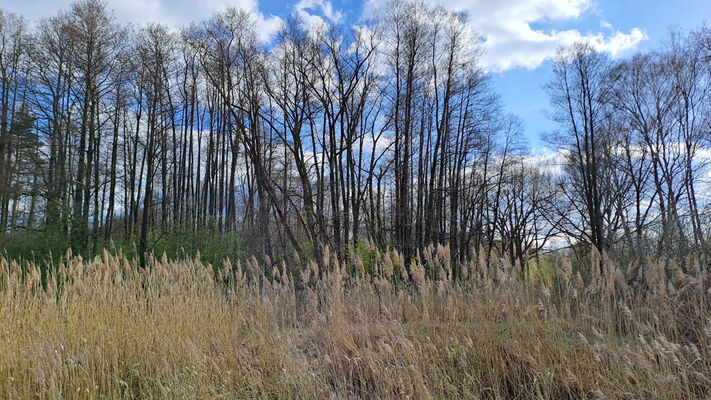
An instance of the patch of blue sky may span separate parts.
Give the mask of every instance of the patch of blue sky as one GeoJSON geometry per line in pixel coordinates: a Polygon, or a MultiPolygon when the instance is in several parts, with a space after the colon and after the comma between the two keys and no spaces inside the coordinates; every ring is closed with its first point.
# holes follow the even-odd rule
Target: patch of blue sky
{"type": "MultiPolygon", "coordinates": [[[[518,115],[524,122],[526,135],[530,148],[540,153],[547,147],[543,138],[556,126],[545,114],[549,107],[548,98],[543,87],[550,77],[552,66],[551,60],[556,48],[587,38],[595,42],[600,49],[611,52],[615,57],[627,57],[639,51],[648,51],[660,47],[668,37],[670,29],[690,30],[701,26],[705,19],[711,19],[711,0],[429,0],[433,4],[454,11],[466,11],[470,13],[470,22],[485,41],[486,55],[485,62],[491,74],[495,90],[499,93],[506,112],[518,115]]],[[[229,5],[250,10],[254,14],[261,37],[266,41],[275,32],[283,18],[293,13],[300,13],[307,18],[338,19],[348,25],[357,24],[364,16],[373,15],[373,10],[383,6],[387,0],[300,0],[287,2],[271,0],[205,0],[197,2],[192,0],[107,0],[108,6],[115,10],[118,19],[138,24],[149,22],[162,22],[170,26],[186,25],[206,18],[229,5]]],[[[0,8],[23,15],[31,21],[56,14],[60,10],[70,7],[72,0],[0,0],[0,8]]]]}

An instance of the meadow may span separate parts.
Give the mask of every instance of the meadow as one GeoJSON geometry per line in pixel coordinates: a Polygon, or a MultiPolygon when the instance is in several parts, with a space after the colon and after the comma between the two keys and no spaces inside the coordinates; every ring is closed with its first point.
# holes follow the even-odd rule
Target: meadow
{"type": "Polygon", "coordinates": [[[485,260],[474,260],[463,267],[463,281],[453,280],[447,247],[431,247],[407,264],[397,252],[379,253],[367,261],[355,254],[347,264],[328,254],[321,270],[313,263],[296,259],[289,266],[256,259],[213,266],[196,259],[151,259],[149,268],[141,269],[134,260],[104,251],[102,256],[85,260],[68,252],[61,262],[44,269],[33,263],[0,259],[0,397],[10,399],[138,399],[331,398],[564,399],[568,398],[649,399],[708,398],[711,394],[711,320],[709,310],[709,276],[704,265],[691,259],[682,264],[648,260],[621,266],[594,252],[589,259],[590,276],[582,277],[567,258],[557,259],[552,274],[522,283],[517,265],[502,259],[487,268],[485,260]]]}

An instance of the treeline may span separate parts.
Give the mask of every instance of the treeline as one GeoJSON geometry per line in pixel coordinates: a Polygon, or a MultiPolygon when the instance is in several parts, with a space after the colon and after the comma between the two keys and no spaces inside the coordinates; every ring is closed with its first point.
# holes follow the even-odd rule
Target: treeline
{"type": "Polygon", "coordinates": [[[254,21],[247,11],[232,9],[178,30],[157,24],[135,27],[120,24],[105,4],[97,0],[84,0],[32,26],[18,16],[0,11],[0,229],[6,238],[26,232],[63,237],[75,250],[97,248],[111,241],[135,242],[142,262],[162,235],[179,232],[236,234],[247,252],[279,258],[294,254],[322,262],[327,246],[343,258],[363,241],[398,248],[408,260],[431,243],[449,244],[452,261],[505,255],[525,263],[555,239],[627,256],[647,255],[682,256],[687,250],[706,251],[709,228],[704,169],[709,153],[710,37],[708,29],[670,38],[666,48],[619,62],[583,43],[560,51],[549,87],[555,117],[562,129],[550,138],[561,156],[560,169],[526,154],[520,120],[504,113],[481,62],[482,46],[465,15],[410,2],[392,2],[373,19],[352,27],[324,20],[310,26],[296,16],[288,17],[271,43],[260,43],[254,21]]]}

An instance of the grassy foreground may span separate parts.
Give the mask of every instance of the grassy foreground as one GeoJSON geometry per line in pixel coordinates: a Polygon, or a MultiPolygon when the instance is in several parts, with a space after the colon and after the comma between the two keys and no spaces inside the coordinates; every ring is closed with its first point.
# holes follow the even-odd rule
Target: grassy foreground
{"type": "MultiPolygon", "coordinates": [[[[141,270],[119,254],[88,260],[69,256],[44,280],[37,266],[0,259],[0,398],[61,398],[65,399],[236,398],[590,398],[635,399],[708,398],[711,394],[711,315],[709,311],[709,275],[697,263],[685,270],[664,261],[630,266],[627,276],[603,257],[592,255],[593,274],[588,285],[563,259],[554,283],[522,284],[512,276],[517,269],[504,262],[491,273],[477,261],[466,266],[464,283],[452,283],[447,248],[429,249],[419,261],[406,266],[396,253],[378,255],[373,278],[355,278],[333,259],[317,281],[318,269],[312,262],[290,267],[253,260],[242,266],[226,263],[218,274],[198,259],[175,262],[153,260],[151,269],[141,270]]],[[[353,259],[354,276],[364,276],[363,260],[353,259]]]]}

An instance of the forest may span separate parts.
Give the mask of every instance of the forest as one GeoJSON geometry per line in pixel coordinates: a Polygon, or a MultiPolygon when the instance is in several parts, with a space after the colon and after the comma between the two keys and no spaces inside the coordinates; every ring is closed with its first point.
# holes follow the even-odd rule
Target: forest
{"type": "Polygon", "coordinates": [[[671,33],[663,48],[618,60],[584,42],[558,50],[546,89],[550,97],[549,114],[559,128],[544,137],[555,153],[547,158],[530,154],[519,118],[506,113],[481,62],[482,43],[465,16],[414,2],[393,2],[376,18],[351,27],[325,23],[311,28],[296,16],[286,19],[272,43],[260,42],[250,13],[234,8],[179,29],[156,24],[131,26],[120,23],[101,1],[85,0],[34,24],[6,11],[0,15],[0,239],[8,256],[44,259],[62,255],[68,248],[85,255],[99,254],[102,248],[122,248],[145,261],[149,254],[194,255],[198,247],[216,263],[225,257],[267,256],[273,259],[312,258],[320,264],[327,246],[343,259],[367,242],[401,251],[407,260],[432,243],[450,246],[452,261],[464,262],[483,252],[487,258],[506,256],[524,264],[551,249],[566,249],[585,256],[591,247],[627,261],[643,256],[675,258],[709,252],[709,194],[711,33],[708,28],[671,33]]]}

